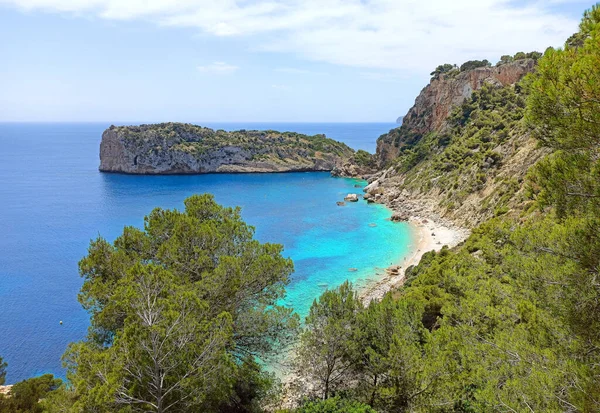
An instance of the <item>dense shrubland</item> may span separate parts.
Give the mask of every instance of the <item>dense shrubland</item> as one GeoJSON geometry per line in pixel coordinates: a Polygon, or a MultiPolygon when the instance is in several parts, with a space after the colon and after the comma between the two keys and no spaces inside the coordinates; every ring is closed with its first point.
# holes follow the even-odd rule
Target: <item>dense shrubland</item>
{"type": "Polygon", "coordinates": [[[331,153],[341,156],[347,156],[353,152],[347,145],[328,138],[324,134],[306,135],[294,132],[280,132],[272,130],[261,131],[251,130],[226,131],[221,129],[217,130],[185,123],[162,123],[149,125],[133,126],[112,126],[115,131],[122,134],[133,145],[153,137],[160,137],[160,142],[169,142],[169,150],[176,151],[182,151],[194,154],[201,155],[212,150],[233,146],[245,149],[256,149],[264,146],[268,149],[276,148],[281,150],[286,149],[298,151],[308,151],[313,157],[315,152],[324,152],[331,153]]]}
{"type": "Polygon", "coordinates": [[[461,203],[468,195],[483,189],[493,180],[500,188],[484,204],[484,208],[500,212],[512,201],[518,201],[513,197],[520,187],[519,177],[498,178],[498,171],[502,166],[505,159],[513,155],[530,139],[530,134],[523,122],[526,94],[521,85],[500,87],[488,84],[473,93],[471,98],[455,109],[448,118],[449,128],[443,132],[432,132],[412,144],[403,147],[394,162],[397,171],[405,174],[404,186],[409,190],[426,193],[435,187],[440,193],[441,204],[449,209],[461,203]]]}

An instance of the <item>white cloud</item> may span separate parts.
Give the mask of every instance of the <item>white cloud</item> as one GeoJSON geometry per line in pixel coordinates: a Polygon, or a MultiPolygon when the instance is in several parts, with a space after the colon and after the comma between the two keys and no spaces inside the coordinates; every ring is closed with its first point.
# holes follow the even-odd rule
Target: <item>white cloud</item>
{"type": "MultiPolygon", "coordinates": [[[[497,59],[501,55],[519,51],[544,50],[548,45],[559,46],[577,27],[578,20],[561,15],[551,6],[568,0],[540,1],[484,0],[203,0],[0,0],[0,4],[9,4],[24,10],[35,10],[89,14],[108,19],[128,20],[141,19],[163,25],[178,27],[191,27],[209,35],[247,37],[255,50],[288,53],[311,60],[372,69],[430,70],[438,64],[446,62],[458,63],[475,58],[497,59]]],[[[570,0],[570,4],[578,4],[583,9],[587,5],[576,0],[570,0]]]]}
{"type": "Polygon", "coordinates": [[[208,65],[202,66],[198,66],[197,68],[200,72],[214,74],[229,74],[233,73],[239,69],[239,67],[223,62],[214,62],[208,65]]]}

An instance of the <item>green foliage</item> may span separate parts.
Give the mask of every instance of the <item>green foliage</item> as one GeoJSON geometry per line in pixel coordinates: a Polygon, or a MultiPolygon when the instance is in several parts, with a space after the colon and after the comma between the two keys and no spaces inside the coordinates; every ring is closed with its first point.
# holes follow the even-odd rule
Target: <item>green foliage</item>
{"type": "Polygon", "coordinates": [[[222,130],[215,130],[190,124],[178,123],[163,123],[157,124],[134,126],[111,126],[111,130],[123,137],[125,144],[134,148],[135,152],[143,157],[152,155],[163,151],[182,152],[194,155],[199,158],[211,151],[220,150],[228,151],[228,148],[237,147],[255,153],[256,159],[275,161],[283,159],[296,160],[306,158],[320,158],[324,154],[331,154],[347,158],[351,156],[354,151],[343,143],[327,138],[323,133],[311,136],[292,132],[280,132],[272,130],[261,131],[253,130],[242,130],[229,132],[222,130]],[[148,142],[158,142],[158,147],[148,147],[148,142]]]}
{"type": "Polygon", "coordinates": [[[0,412],[13,413],[40,413],[44,411],[42,403],[39,401],[45,398],[51,393],[57,390],[63,382],[50,374],[47,374],[42,376],[25,380],[13,385],[8,396],[4,397],[0,396],[0,412]]]}
{"type": "Polygon", "coordinates": [[[503,55],[497,63],[496,66],[500,66],[505,64],[512,63],[514,60],[513,56],[509,55],[503,55]]]}
{"type": "Polygon", "coordinates": [[[497,62],[496,66],[501,66],[505,64],[511,63],[517,60],[528,59],[532,59],[536,61],[544,55],[542,53],[535,51],[527,53],[521,52],[516,53],[514,56],[506,55],[501,56],[500,60],[497,62]]]}
{"type": "MultiPolygon", "coordinates": [[[[399,156],[395,161],[397,170],[406,174],[405,185],[409,190],[426,192],[430,189],[428,185],[433,182],[441,192],[442,202],[449,210],[452,205],[460,204],[468,195],[481,190],[487,186],[489,181],[495,178],[498,169],[502,166],[506,153],[498,152],[498,148],[525,135],[525,129],[521,124],[525,109],[525,97],[520,85],[499,88],[492,85],[484,85],[459,107],[455,108],[448,118],[450,130],[441,134],[435,133],[429,134],[416,141],[401,148],[399,156]]],[[[495,197],[487,199],[485,208],[492,212],[498,208],[506,208],[513,195],[520,189],[520,185],[504,185],[496,192],[495,197]]],[[[509,154],[514,150],[515,144],[504,150],[509,154]]]]}
{"type": "Polygon", "coordinates": [[[565,216],[569,211],[579,210],[593,212],[600,208],[600,160],[600,74],[597,69],[600,58],[600,9],[594,7],[584,18],[582,23],[581,40],[577,47],[570,47],[568,43],[565,49],[549,49],[540,63],[538,71],[531,77],[529,87],[531,91],[528,103],[527,119],[534,128],[536,135],[542,144],[556,150],[552,156],[541,162],[532,175],[533,187],[542,206],[556,205],[561,216],[565,216]]]}
{"type": "Polygon", "coordinates": [[[314,402],[310,402],[299,408],[294,410],[294,413],[376,413],[376,411],[366,405],[353,401],[336,397],[328,399],[314,402]]]}
{"type": "MultiPolygon", "coordinates": [[[[381,412],[432,412],[457,411],[503,411],[510,408],[516,411],[562,411],[572,404],[581,408],[595,400],[587,372],[597,359],[580,355],[598,336],[596,312],[581,303],[593,306],[598,296],[598,289],[588,289],[583,297],[579,287],[583,280],[591,281],[594,275],[585,276],[588,268],[598,265],[599,238],[597,225],[589,228],[575,220],[561,224],[550,218],[534,219],[521,226],[510,220],[494,220],[477,229],[461,248],[428,254],[425,260],[413,270],[411,282],[397,293],[358,311],[354,322],[344,322],[354,332],[351,340],[337,340],[339,357],[350,361],[342,374],[346,382],[354,385],[343,389],[345,397],[370,405],[381,412]],[[584,267],[581,260],[568,257],[573,255],[589,257],[584,267]]],[[[339,313],[331,312],[324,324],[335,324],[339,313]]]]}
{"type": "MultiPolygon", "coordinates": [[[[600,10],[595,6],[583,19],[576,47],[568,43],[564,50],[548,50],[539,63],[539,70],[524,83],[530,93],[527,103],[527,120],[541,144],[554,151],[531,169],[527,181],[532,198],[543,214],[530,209],[517,216],[506,216],[506,204],[484,201],[498,216],[475,229],[465,243],[455,249],[425,254],[419,266],[407,269],[405,285],[381,301],[356,312],[355,321],[344,318],[347,329],[355,330],[351,340],[339,341],[347,364],[345,396],[385,412],[517,412],[600,411],[600,286],[597,281],[600,276],[600,117],[600,76],[597,69],[600,61],[600,10]]],[[[512,198],[521,183],[518,179],[484,177],[482,165],[476,163],[480,152],[490,156],[486,143],[498,144],[518,128],[524,109],[520,88],[485,88],[452,114],[453,130],[449,139],[429,134],[404,153],[402,162],[417,154],[417,146],[425,147],[427,167],[450,175],[463,165],[474,166],[471,183],[491,179],[502,188],[501,198],[512,198]]],[[[466,191],[463,183],[450,184],[437,176],[439,188],[448,185],[454,190],[466,191]]],[[[322,324],[336,324],[337,313],[330,313],[322,324]]],[[[420,168],[420,180],[429,178],[420,168]]],[[[529,56],[519,53],[514,60],[529,56]]]]}
{"type": "Polygon", "coordinates": [[[358,149],[354,156],[354,160],[357,165],[365,167],[374,168],[376,165],[376,161],[375,156],[371,154],[366,151],[360,149],[358,149]]]}
{"type": "Polygon", "coordinates": [[[440,65],[432,72],[429,74],[432,76],[432,80],[434,79],[438,79],[440,75],[445,74],[447,74],[455,71],[458,72],[458,70],[457,65],[445,63],[447,64],[440,65]]]}
{"type": "Polygon", "coordinates": [[[356,313],[361,309],[362,305],[356,294],[352,289],[352,285],[346,282],[334,290],[328,290],[315,300],[306,319],[306,328],[300,337],[300,343],[297,352],[297,366],[302,375],[308,378],[312,384],[314,392],[324,399],[342,390],[347,383],[344,374],[350,368],[352,361],[346,350],[351,344],[353,327],[356,313]]]}
{"type": "Polygon", "coordinates": [[[254,229],[241,221],[239,208],[225,208],[218,205],[210,195],[192,196],[185,200],[185,211],[156,209],[146,217],[143,230],[127,226],[112,245],[101,237],[91,242],[88,254],[80,263],[80,271],[85,280],[78,299],[91,315],[91,325],[87,341],[72,344],[65,355],[69,378],[75,390],[77,408],[123,411],[133,407],[157,411],[234,411],[232,406],[252,406],[270,383],[255,360],[266,360],[294,339],[298,321],[292,310],[276,305],[283,296],[293,268],[291,261],[281,256],[282,246],[274,244],[262,244],[252,238],[254,229]]]}
{"type": "Polygon", "coordinates": [[[2,357],[0,357],[0,385],[2,385],[5,383],[6,371],[7,363],[3,361],[2,357]]]}
{"type": "Polygon", "coordinates": [[[480,67],[489,67],[492,65],[491,64],[488,60],[484,59],[485,60],[474,60],[468,61],[464,63],[460,66],[460,72],[463,72],[473,70],[480,67]]]}
{"type": "Polygon", "coordinates": [[[591,32],[597,28],[598,23],[600,23],[600,7],[597,3],[589,9],[585,11],[581,22],[580,23],[578,32],[574,34],[566,41],[565,46],[571,48],[575,48],[583,46],[584,42],[590,37],[591,32]]]}

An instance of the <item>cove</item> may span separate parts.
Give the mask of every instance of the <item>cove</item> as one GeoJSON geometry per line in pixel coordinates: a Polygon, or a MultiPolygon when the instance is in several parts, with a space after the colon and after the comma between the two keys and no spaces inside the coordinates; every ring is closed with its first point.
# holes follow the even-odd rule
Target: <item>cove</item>
{"type": "MultiPolygon", "coordinates": [[[[2,124],[0,128],[0,177],[0,353],[9,364],[7,382],[11,383],[46,372],[64,376],[60,358],[68,343],[84,338],[89,318],[76,300],[81,283],[76,263],[85,255],[90,240],[100,235],[111,241],[120,234],[126,225],[142,226],[144,216],[155,207],[183,208],[183,199],[195,193],[213,193],[217,202],[227,206],[241,206],[243,219],[255,227],[257,240],[284,244],[284,255],[293,258],[295,269],[284,304],[292,307],[302,316],[306,315],[313,300],[327,288],[333,288],[348,279],[360,287],[393,262],[399,262],[410,248],[411,232],[407,224],[388,221],[391,213],[387,208],[362,201],[341,207],[336,205],[348,193],[362,193],[363,181],[331,177],[328,173],[168,176],[138,176],[98,173],[98,142],[105,124],[2,124]]],[[[352,124],[338,127],[351,135],[352,124]]]]}

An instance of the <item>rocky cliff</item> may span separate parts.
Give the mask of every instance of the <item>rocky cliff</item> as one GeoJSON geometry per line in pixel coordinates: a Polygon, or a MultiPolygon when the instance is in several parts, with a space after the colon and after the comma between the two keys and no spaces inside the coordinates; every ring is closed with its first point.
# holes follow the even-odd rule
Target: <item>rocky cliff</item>
{"type": "Polygon", "coordinates": [[[495,67],[482,67],[461,72],[456,71],[440,75],[432,79],[429,85],[424,88],[416,99],[415,104],[402,119],[402,126],[380,137],[377,143],[377,155],[379,166],[383,167],[398,155],[400,148],[406,145],[412,145],[428,133],[443,131],[447,126],[447,119],[453,109],[461,104],[472,95],[473,91],[479,90],[485,84],[492,84],[498,86],[503,86],[515,84],[534,69],[536,62],[532,59],[522,59],[495,67]]]}
{"type": "Polygon", "coordinates": [[[315,171],[330,171],[342,160],[352,156],[355,152],[344,144],[327,138],[323,135],[308,136],[292,132],[262,131],[248,131],[244,130],[229,132],[180,123],[163,123],[149,125],[116,127],[112,126],[103,133],[100,148],[100,170],[106,172],[115,172],[135,174],[181,174],[315,171]]]}
{"type": "Polygon", "coordinates": [[[523,182],[529,168],[548,152],[538,147],[523,119],[525,108],[526,93],[518,82],[527,74],[535,70],[535,60],[523,59],[495,67],[482,67],[466,71],[440,75],[425,87],[404,119],[402,126],[379,138],[376,156],[379,172],[370,178],[365,197],[371,202],[384,203],[396,211],[396,216],[406,218],[414,216],[429,217],[447,224],[470,229],[491,217],[507,214],[517,214],[527,203],[523,182]]]}

